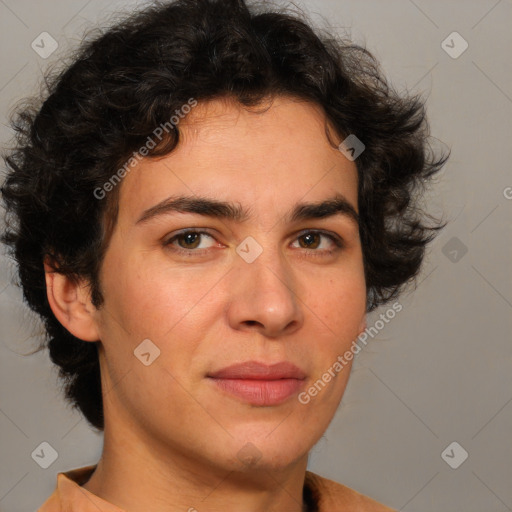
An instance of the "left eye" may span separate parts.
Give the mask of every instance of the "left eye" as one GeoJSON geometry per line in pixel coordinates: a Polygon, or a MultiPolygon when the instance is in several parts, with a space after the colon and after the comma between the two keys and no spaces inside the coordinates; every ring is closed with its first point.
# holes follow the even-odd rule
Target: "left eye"
{"type": "Polygon", "coordinates": [[[340,246],[340,243],[332,236],[325,233],[317,232],[307,232],[298,236],[296,240],[292,246],[297,247],[304,249],[319,249],[328,251],[332,249],[333,245],[336,246],[340,246]],[[323,240],[327,240],[327,243],[323,242],[323,240]]]}

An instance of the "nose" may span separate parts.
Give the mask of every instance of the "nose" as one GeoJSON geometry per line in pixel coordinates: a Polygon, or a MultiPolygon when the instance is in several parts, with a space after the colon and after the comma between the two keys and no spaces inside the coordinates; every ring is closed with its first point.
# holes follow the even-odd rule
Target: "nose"
{"type": "Polygon", "coordinates": [[[234,330],[254,331],[271,338],[292,334],[302,326],[304,320],[302,303],[298,295],[296,279],[291,269],[285,260],[275,251],[264,250],[262,254],[250,264],[240,259],[236,262],[236,267],[231,274],[231,289],[228,313],[229,324],[234,330]]]}

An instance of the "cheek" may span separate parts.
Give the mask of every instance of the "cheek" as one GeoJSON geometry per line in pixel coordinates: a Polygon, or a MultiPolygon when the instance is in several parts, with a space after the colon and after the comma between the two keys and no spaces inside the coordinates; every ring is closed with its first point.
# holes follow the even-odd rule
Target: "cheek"
{"type": "Polygon", "coordinates": [[[320,413],[331,419],[344,393],[350,374],[353,358],[349,356],[343,363],[339,363],[339,357],[343,357],[361,332],[366,314],[366,288],[363,270],[357,271],[354,267],[353,271],[342,272],[323,281],[322,286],[316,285],[313,306],[310,314],[314,343],[314,349],[316,364],[316,371],[311,387],[312,406],[320,413]],[[319,387],[315,384],[319,379],[322,383],[319,387]]]}
{"type": "Polygon", "coordinates": [[[164,321],[170,323],[173,310],[169,307],[171,303],[177,304],[172,291],[165,281],[148,279],[149,276],[142,276],[135,272],[123,272],[124,268],[118,270],[116,278],[108,280],[105,284],[105,305],[115,318],[111,319],[130,333],[134,337],[141,335],[147,337],[164,321]]]}
{"type": "Polygon", "coordinates": [[[171,268],[161,254],[121,254],[122,250],[110,253],[104,264],[104,280],[105,306],[114,314],[118,324],[122,324],[135,337],[160,337],[188,315],[201,300],[207,290],[212,286],[210,282],[216,276],[207,276],[184,269],[171,268]]]}
{"type": "Polygon", "coordinates": [[[312,319],[317,320],[326,336],[337,339],[338,344],[342,340],[355,339],[359,333],[361,323],[364,319],[366,311],[366,289],[363,268],[350,271],[343,271],[319,278],[306,280],[304,288],[307,292],[305,303],[310,311],[312,319]]]}

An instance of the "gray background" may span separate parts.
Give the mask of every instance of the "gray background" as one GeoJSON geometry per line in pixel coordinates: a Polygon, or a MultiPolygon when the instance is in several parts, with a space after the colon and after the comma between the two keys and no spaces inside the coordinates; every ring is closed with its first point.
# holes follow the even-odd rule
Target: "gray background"
{"type": "MultiPolygon", "coordinates": [[[[342,405],[326,434],[312,451],[309,469],[354,488],[402,511],[512,511],[512,266],[511,220],[512,198],[511,148],[512,120],[512,2],[508,0],[455,1],[387,0],[313,0],[298,2],[321,27],[326,18],[337,31],[346,30],[356,42],[365,44],[377,56],[395,87],[425,94],[433,135],[452,149],[452,156],[429,199],[430,212],[444,212],[450,224],[430,248],[417,291],[400,297],[404,308],[359,355],[342,405]],[[454,470],[440,457],[444,449],[455,440],[470,454],[467,460],[454,470]],[[455,30],[470,44],[459,58],[449,57],[440,43],[455,30]]],[[[22,303],[19,291],[10,284],[13,266],[2,256],[0,278],[0,433],[0,511],[17,512],[35,510],[54,489],[56,472],[97,462],[103,439],[88,428],[84,420],[63,403],[55,373],[45,352],[25,357],[35,346],[42,327],[22,303]],[[58,459],[47,469],[41,469],[30,455],[45,440],[58,451],[58,459]]],[[[42,72],[79,42],[83,32],[117,10],[129,10],[136,2],[88,0],[0,0],[1,73],[0,77],[1,141],[10,140],[7,117],[18,100],[36,91],[34,84],[41,81],[42,72]],[[43,30],[51,34],[60,44],[55,54],[43,60],[30,46],[43,30]]],[[[368,317],[371,326],[386,307],[368,317]]],[[[449,455],[456,462],[462,452],[458,447],[449,455]]],[[[460,42],[448,42],[457,51],[460,42]]]]}

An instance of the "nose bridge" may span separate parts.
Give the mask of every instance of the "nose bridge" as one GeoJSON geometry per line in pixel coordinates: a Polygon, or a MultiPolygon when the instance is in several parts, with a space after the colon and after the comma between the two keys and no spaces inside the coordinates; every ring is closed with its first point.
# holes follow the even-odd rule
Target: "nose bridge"
{"type": "MultiPolygon", "coordinates": [[[[245,328],[249,326],[256,326],[270,336],[274,336],[281,332],[298,327],[302,322],[302,311],[297,295],[295,277],[290,267],[278,248],[268,243],[260,246],[260,253],[252,260],[245,260],[243,251],[235,263],[237,270],[234,274],[233,293],[230,312],[230,321],[235,328],[245,328]]],[[[256,247],[251,247],[251,240],[247,246],[241,245],[243,250],[254,251],[256,247]]]]}
{"type": "Polygon", "coordinates": [[[273,250],[261,255],[261,261],[255,261],[256,265],[253,267],[255,271],[256,277],[259,281],[260,287],[259,291],[263,294],[279,296],[277,295],[282,295],[288,297],[295,302],[294,277],[290,268],[278,250],[273,250]]]}

